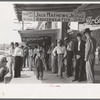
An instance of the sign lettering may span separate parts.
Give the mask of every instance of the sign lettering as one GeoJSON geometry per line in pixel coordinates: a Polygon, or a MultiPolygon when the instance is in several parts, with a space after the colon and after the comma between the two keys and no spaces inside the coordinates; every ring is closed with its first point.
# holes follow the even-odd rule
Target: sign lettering
{"type": "Polygon", "coordinates": [[[88,16],[86,19],[86,23],[90,25],[97,24],[95,25],[100,24],[100,16],[97,16],[97,17],[93,19],[92,16],[88,16]]]}
{"type": "Polygon", "coordinates": [[[22,13],[22,17],[23,21],[53,21],[68,22],[73,21],[84,22],[85,20],[85,13],[83,12],[74,14],[76,13],[72,12],[52,12],[38,11],[23,11],[22,13]]]}

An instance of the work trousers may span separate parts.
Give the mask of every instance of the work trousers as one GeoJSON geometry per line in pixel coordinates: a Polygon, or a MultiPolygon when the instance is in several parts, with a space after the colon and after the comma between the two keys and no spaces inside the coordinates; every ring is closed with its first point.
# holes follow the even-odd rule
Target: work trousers
{"type": "Polygon", "coordinates": [[[23,59],[23,65],[24,69],[25,67],[29,67],[29,57],[28,56],[24,56],[23,59]]]}
{"type": "Polygon", "coordinates": [[[9,58],[9,72],[12,76],[13,75],[13,71],[14,63],[14,57],[12,56],[10,57],[9,58]]]}
{"type": "Polygon", "coordinates": [[[73,66],[72,65],[73,53],[72,51],[67,51],[67,76],[70,76],[68,77],[72,76],[72,68],[73,66]]]}
{"type": "Polygon", "coordinates": [[[36,75],[37,79],[42,78],[43,78],[43,67],[41,66],[42,67],[37,67],[36,70],[36,75]]]}
{"type": "Polygon", "coordinates": [[[29,60],[29,70],[32,71],[32,66],[33,68],[32,64],[33,65],[32,63],[33,59],[30,55],[29,60]]]}
{"type": "Polygon", "coordinates": [[[88,61],[86,61],[86,70],[87,82],[89,83],[93,83],[94,81],[94,70],[95,58],[95,54],[94,53],[90,53],[89,56],[88,61]]]}
{"type": "Polygon", "coordinates": [[[81,81],[85,80],[85,63],[84,59],[79,58],[79,59],[76,60],[75,73],[75,80],[77,80],[81,81]]]}
{"type": "Polygon", "coordinates": [[[51,60],[50,64],[51,62],[52,73],[56,73],[57,71],[57,67],[56,58],[52,53],[51,55],[51,60]]]}
{"type": "Polygon", "coordinates": [[[15,60],[14,73],[14,77],[20,77],[21,75],[22,62],[22,60],[23,60],[21,56],[15,56],[15,60]]]}
{"type": "Polygon", "coordinates": [[[58,76],[62,76],[62,72],[63,64],[62,59],[63,61],[63,54],[58,54],[58,76]]]}

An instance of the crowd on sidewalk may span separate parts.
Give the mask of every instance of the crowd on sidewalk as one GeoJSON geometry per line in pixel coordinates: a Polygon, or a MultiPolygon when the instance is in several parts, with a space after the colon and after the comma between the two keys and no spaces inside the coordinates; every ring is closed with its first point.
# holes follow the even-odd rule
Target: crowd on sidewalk
{"type": "MultiPolygon", "coordinates": [[[[2,58],[1,61],[3,64],[4,62],[6,63],[3,65],[1,63],[0,68],[0,79],[4,80],[3,79],[4,75],[8,73],[12,75],[10,76],[17,78],[17,77],[21,77],[21,72],[25,67],[29,67],[29,71],[33,71],[33,68],[36,68],[36,75],[37,79],[43,79],[43,73],[44,69],[46,71],[50,70],[52,73],[53,74],[57,73],[57,77],[62,78],[66,76],[68,78],[74,76],[74,80],[72,80],[72,82],[77,81],[86,81],[86,79],[88,83],[93,83],[95,78],[94,77],[94,69],[95,59],[96,45],[96,41],[91,35],[91,30],[88,28],[86,28],[84,32],[84,34],[78,33],[76,37],[76,40],[74,40],[70,37],[66,37],[65,36],[64,41],[60,39],[57,41],[57,45],[56,46],[53,42],[47,52],[45,50],[43,46],[41,45],[35,46],[33,49],[31,46],[27,46],[19,45],[19,43],[17,42],[13,43],[12,41],[9,51],[8,70],[6,66],[7,60],[4,56],[2,61],[2,58]],[[82,36],[83,34],[86,38],[86,41],[82,40],[82,36]],[[4,65],[5,65],[5,67],[3,67],[4,65]],[[63,74],[64,72],[65,76],[63,74]],[[2,70],[1,68],[2,67],[2,70]]],[[[99,58],[100,56],[100,49],[99,51],[99,58]]]]}

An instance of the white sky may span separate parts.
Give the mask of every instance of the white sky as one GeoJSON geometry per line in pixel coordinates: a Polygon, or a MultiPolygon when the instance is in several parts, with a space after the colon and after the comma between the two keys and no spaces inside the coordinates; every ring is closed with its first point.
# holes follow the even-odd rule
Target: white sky
{"type": "MultiPolygon", "coordinates": [[[[19,30],[21,27],[21,25],[19,29],[19,26],[18,25],[13,22],[15,22],[17,21],[13,19],[17,19],[15,13],[13,6],[14,5],[10,2],[11,3],[7,2],[6,3],[4,2],[0,2],[0,44],[4,43],[17,42],[21,42],[21,39],[19,34],[16,30],[15,32],[14,29],[18,29],[19,30]]],[[[70,28],[74,29],[72,28],[77,29],[77,27],[76,23],[74,24],[75,23],[71,24],[72,27],[70,28]]]]}
{"type": "Polygon", "coordinates": [[[15,29],[14,24],[14,19],[16,18],[13,6],[11,3],[4,3],[0,2],[0,44],[3,43],[17,42],[21,42],[21,40],[20,36],[17,31],[12,30],[15,29]]]}

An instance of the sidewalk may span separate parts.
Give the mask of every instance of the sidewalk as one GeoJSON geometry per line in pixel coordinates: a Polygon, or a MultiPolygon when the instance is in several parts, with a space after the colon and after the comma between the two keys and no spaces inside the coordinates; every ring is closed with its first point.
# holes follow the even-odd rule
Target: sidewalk
{"type": "Polygon", "coordinates": [[[44,84],[49,83],[71,83],[72,77],[68,79],[66,78],[60,79],[62,78],[57,77],[57,74],[53,74],[49,71],[45,72],[44,70],[44,73],[43,80],[37,80],[35,73],[32,71],[27,71],[26,69],[22,71],[21,74],[21,78],[12,78],[11,82],[9,83],[12,84],[19,84],[19,83],[23,84],[26,83],[24,84],[30,83],[28,84],[39,83],[37,84],[42,83],[46,83],[44,84]]]}
{"type": "Polygon", "coordinates": [[[41,81],[37,80],[35,74],[34,76],[34,72],[32,71],[28,71],[28,68],[24,68],[23,72],[22,70],[21,73],[21,77],[19,78],[12,78],[11,82],[9,83],[12,84],[24,84],[37,83],[41,83],[41,81]]]}
{"type": "Polygon", "coordinates": [[[95,72],[94,70],[95,79],[95,83],[100,83],[100,64],[97,65],[97,63],[94,67],[95,72]]]}
{"type": "MultiPolygon", "coordinates": [[[[51,83],[55,84],[59,83],[57,84],[64,84],[68,83],[69,84],[70,83],[72,84],[79,83],[77,84],[86,83],[86,81],[82,82],[78,83],[80,82],[73,82],[71,81],[75,78],[73,76],[69,78],[66,77],[62,78],[57,77],[57,74],[52,74],[51,71],[46,71],[48,72],[44,71],[44,75],[43,80],[37,80],[36,77],[35,73],[32,71],[28,71],[28,68],[24,68],[24,69],[21,73],[21,78],[12,78],[11,82],[9,83],[12,84],[29,84],[27,83],[32,84],[34,83],[35,85],[35,83],[40,84],[44,83],[45,84],[51,84],[51,83]]],[[[95,67],[95,83],[100,83],[100,65],[95,65],[94,69],[95,67]]]]}

